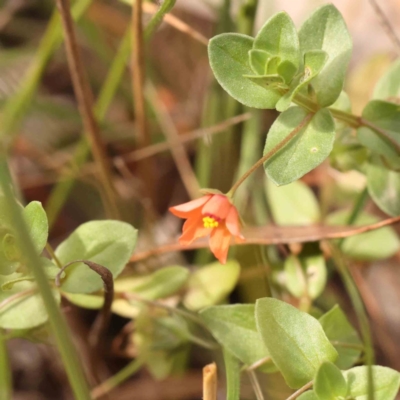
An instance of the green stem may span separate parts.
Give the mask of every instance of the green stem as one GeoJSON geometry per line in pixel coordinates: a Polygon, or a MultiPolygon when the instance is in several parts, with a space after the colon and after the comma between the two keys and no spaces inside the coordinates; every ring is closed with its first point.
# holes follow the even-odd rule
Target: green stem
{"type": "MultiPolygon", "coordinates": [[[[346,225],[353,225],[357,219],[364,206],[366,201],[368,198],[368,189],[366,188],[365,187],[356,200],[356,201],[350,214],[346,222],[346,225]]],[[[345,239],[343,238],[338,241],[338,247],[341,248],[345,239]]]]}
{"type": "Polygon", "coordinates": [[[142,359],[138,358],[133,360],[116,374],[111,377],[92,390],[92,398],[96,399],[100,397],[109,392],[119,385],[125,381],[134,374],[141,368],[144,363],[142,359]]]}
{"type": "Polygon", "coordinates": [[[240,400],[240,369],[239,360],[234,356],[227,350],[223,347],[223,354],[225,366],[226,374],[226,386],[227,384],[226,392],[227,390],[226,397],[227,400],[240,400]]]}
{"type": "Polygon", "coordinates": [[[337,267],[350,298],[356,313],[360,326],[362,336],[364,343],[364,348],[366,360],[368,368],[368,400],[373,400],[374,396],[374,387],[372,371],[372,366],[374,363],[374,353],[371,333],[367,315],[364,306],[363,302],[356,285],[351,275],[340,251],[335,245],[331,244],[331,251],[333,259],[337,267]]]}
{"type": "MultiPolygon", "coordinates": [[[[131,51],[131,29],[128,27],[119,47],[116,55],[112,63],[94,107],[95,116],[99,122],[105,121],[106,114],[118,88],[119,83],[123,76],[131,51]]],[[[46,207],[49,223],[49,228],[53,225],[60,211],[65,203],[73,188],[75,181],[74,176],[64,176],[56,185],[52,191],[47,201],[46,207]]],[[[176,0],[165,0],[157,12],[153,16],[146,28],[144,32],[145,40],[149,40],[161,22],[165,14],[171,10],[176,0]]],[[[89,154],[89,146],[85,136],[84,135],[78,144],[71,162],[73,169],[78,171],[86,161],[89,154]]]]}
{"type": "MultiPolygon", "coordinates": [[[[33,60],[27,72],[20,82],[19,88],[13,96],[8,99],[2,111],[0,134],[0,141],[4,140],[4,144],[0,143],[0,147],[8,148],[13,135],[17,130],[23,119],[22,117],[28,106],[32,103],[32,99],[36,91],[47,63],[57,47],[59,47],[62,41],[62,33],[60,21],[57,10],[53,14],[33,60]]],[[[79,0],[73,6],[71,12],[74,19],[77,20],[82,16],[93,0],[79,0]]]]}
{"type": "Polygon", "coordinates": [[[9,362],[8,354],[6,344],[6,338],[1,328],[0,330],[0,399],[8,400],[12,400],[12,374],[9,362]]]}
{"type": "Polygon", "coordinates": [[[6,161],[3,157],[0,161],[0,186],[5,197],[9,213],[13,221],[13,224],[18,235],[19,244],[25,256],[27,264],[30,269],[38,288],[47,312],[49,319],[50,325],[55,336],[56,343],[61,355],[71,385],[74,393],[77,400],[90,400],[90,395],[83,369],[71,340],[66,322],[62,316],[42,267],[39,257],[36,253],[33,244],[22,215],[13,196],[11,188],[11,180],[6,161]]]}
{"type": "Polygon", "coordinates": [[[291,132],[280,142],[255,163],[252,167],[241,176],[227,193],[226,196],[231,197],[233,196],[235,192],[242,183],[257,169],[266,161],[272,157],[277,153],[287,144],[306,126],[313,116],[315,114],[311,113],[305,117],[295,129],[291,132]]]}

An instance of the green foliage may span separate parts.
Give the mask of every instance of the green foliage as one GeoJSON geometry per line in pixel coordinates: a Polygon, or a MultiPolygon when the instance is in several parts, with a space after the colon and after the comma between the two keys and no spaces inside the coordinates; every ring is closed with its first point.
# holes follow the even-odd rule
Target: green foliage
{"type": "Polygon", "coordinates": [[[207,326],[219,343],[242,362],[249,366],[269,356],[269,354],[257,330],[254,312],[255,308],[254,304],[238,304],[234,305],[225,305],[209,307],[201,311],[201,316],[205,321],[207,326]]]}
{"type": "MultiPolygon", "coordinates": [[[[374,400],[394,400],[399,389],[400,383],[400,374],[392,369],[380,366],[372,366],[374,387],[374,400]]],[[[343,373],[348,385],[348,396],[355,400],[366,400],[368,397],[368,372],[366,366],[359,366],[343,372],[343,373]]]]}
{"type": "Polygon", "coordinates": [[[274,108],[280,96],[277,90],[273,88],[269,88],[265,89],[243,76],[245,75],[253,75],[254,73],[250,65],[248,53],[253,47],[253,38],[239,34],[230,33],[218,35],[212,38],[209,43],[209,59],[211,67],[217,80],[226,91],[234,98],[245,105],[256,108],[274,108]]]}
{"type": "Polygon", "coordinates": [[[333,364],[329,362],[324,362],[319,369],[315,378],[314,385],[314,391],[317,396],[318,400],[335,400],[339,398],[344,398],[347,393],[347,384],[345,379],[343,375],[339,369],[333,364]]]}
{"type": "MultiPolygon", "coordinates": [[[[288,14],[284,12],[281,12],[276,14],[265,23],[256,36],[254,40],[253,49],[264,51],[268,54],[268,59],[276,58],[276,69],[279,64],[286,62],[293,65],[293,73],[295,73],[299,64],[299,41],[296,29],[291,19],[288,14]]],[[[268,73],[273,73],[277,71],[268,71],[268,73]]],[[[288,79],[292,79],[289,75],[288,79]]],[[[258,74],[263,75],[263,73],[258,74]]]]}
{"type": "Polygon", "coordinates": [[[314,224],[319,222],[321,217],[318,201],[310,188],[301,181],[296,181],[284,186],[278,187],[269,180],[266,181],[266,193],[270,209],[275,223],[282,226],[309,225],[314,224]]]}
{"type": "Polygon", "coordinates": [[[276,106],[277,110],[282,112],[289,108],[296,94],[306,87],[311,82],[313,78],[317,76],[322,69],[326,62],[327,58],[327,52],[320,50],[311,50],[304,53],[304,71],[295,78],[291,83],[289,87],[289,91],[283,96],[279,100],[276,106]]]}
{"type": "Polygon", "coordinates": [[[397,101],[400,96],[400,60],[396,60],[379,80],[374,89],[373,98],[381,100],[397,102],[397,101]]]}
{"type": "Polygon", "coordinates": [[[393,144],[394,142],[399,148],[400,144],[399,136],[400,130],[400,113],[399,106],[396,104],[380,100],[372,100],[367,104],[362,113],[362,118],[386,132],[385,136],[383,136],[372,129],[367,127],[362,127],[358,129],[357,134],[360,142],[374,153],[389,157],[399,157],[399,151],[393,144]]]}
{"type": "Polygon", "coordinates": [[[232,291],[238,281],[240,270],[240,265],[235,261],[231,260],[224,265],[216,262],[200,268],[191,275],[188,284],[188,289],[184,299],[184,304],[186,308],[195,311],[218,303],[225,299],[228,294],[232,291]]]}
{"type": "Polygon", "coordinates": [[[43,208],[40,202],[34,201],[26,206],[23,211],[23,215],[27,224],[28,231],[38,253],[38,254],[42,252],[47,242],[48,234],[48,223],[46,213],[43,208]]]}
{"type": "Polygon", "coordinates": [[[400,192],[400,172],[389,169],[387,167],[380,158],[374,157],[368,165],[367,172],[368,193],[374,201],[383,211],[392,216],[400,215],[400,200],[399,196],[400,192]]]}
{"type": "Polygon", "coordinates": [[[325,260],[322,254],[316,253],[312,253],[310,254],[303,254],[298,257],[293,255],[287,257],[284,264],[286,288],[294,296],[299,298],[308,297],[311,299],[315,299],[321,294],[325,287],[327,279],[327,273],[325,260]]]}
{"type": "Polygon", "coordinates": [[[323,328],[327,337],[334,345],[338,353],[338,357],[335,363],[340,369],[347,369],[354,365],[360,357],[361,353],[362,343],[357,332],[348,321],[346,316],[338,305],[335,305],[332,309],[319,318],[319,321],[323,328]]]}
{"type": "Polygon", "coordinates": [[[321,107],[326,107],[334,103],[339,96],[342,90],[346,71],[350,60],[352,48],[352,41],[347,29],[346,25],[339,11],[332,5],[325,5],[316,10],[304,23],[299,31],[300,49],[303,53],[312,50],[322,50],[326,52],[328,56],[328,60],[319,74],[313,79],[312,83],[318,103],[321,107]]]}
{"type": "Polygon", "coordinates": [[[338,356],[337,352],[329,341],[318,321],[307,313],[302,312],[288,304],[273,298],[263,298],[256,301],[256,318],[257,326],[266,347],[272,359],[283,375],[288,385],[292,388],[299,388],[311,381],[324,361],[329,361],[334,362],[338,356]]]}
{"type": "MultiPolygon", "coordinates": [[[[3,306],[0,310],[0,327],[4,329],[27,329],[36,327],[46,322],[48,317],[41,295],[37,293],[36,283],[26,280],[17,282],[17,278],[21,278],[21,274],[15,273],[5,277],[0,275],[0,282],[1,286],[0,293],[0,302],[10,299],[8,304],[3,306]],[[4,286],[4,284],[13,280],[15,281],[12,285],[4,286]],[[11,296],[15,296],[12,301],[11,296]]],[[[53,294],[58,304],[60,301],[60,296],[58,291],[53,290],[53,294]]]]}
{"type": "MultiPolygon", "coordinates": [[[[112,273],[114,278],[118,276],[124,268],[130,257],[135,246],[137,235],[137,231],[129,224],[117,221],[105,220],[107,221],[92,221],[81,225],[64,241],[58,246],[55,253],[58,258],[63,265],[76,260],[89,260],[108,268],[112,273]]],[[[100,276],[81,263],[76,263],[66,269],[66,275],[62,282],[61,287],[63,291],[74,293],[91,293],[101,289],[104,286],[100,276]]]]}
{"type": "MultiPolygon", "coordinates": [[[[356,260],[375,260],[387,258],[392,256],[399,250],[399,240],[394,230],[390,227],[385,227],[380,229],[364,233],[344,239],[341,248],[344,254],[356,260]]],[[[327,216],[327,223],[331,225],[346,225],[349,217],[349,211],[338,211],[327,216]]],[[[361,212],[352,225],[359,226],[366,225],[378,222],[378,218],[365,212],[361,212]]]]}
{"type": "MultiPolygon", "coordinates": [[[[293,182],[323,162],[328,156],[332,149],[335,136],[335,128],[333,119],[330,113],[327,109],[320,109],[308,122],[281,150],[264,163],[264,168],[268,177],[277,185],[284,185],[293,182]]],[[[301,107],[291,107],[280,115],[272,125],[268,134],[264,151],[264,155],[270,151],[281,142],[300,125],[309,113],[301,107]]]]}

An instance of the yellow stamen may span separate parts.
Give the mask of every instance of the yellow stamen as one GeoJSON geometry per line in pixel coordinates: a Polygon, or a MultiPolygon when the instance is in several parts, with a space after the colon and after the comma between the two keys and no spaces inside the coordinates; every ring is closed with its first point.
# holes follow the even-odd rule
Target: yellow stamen
{"type": "Polygon", "coordinates": [[[203,217],[203,224],[205,228],[214,228],[218,227],[219,224],[217,220],[216,221],[213,217],[205,216],[207,217],[203,217]]]}

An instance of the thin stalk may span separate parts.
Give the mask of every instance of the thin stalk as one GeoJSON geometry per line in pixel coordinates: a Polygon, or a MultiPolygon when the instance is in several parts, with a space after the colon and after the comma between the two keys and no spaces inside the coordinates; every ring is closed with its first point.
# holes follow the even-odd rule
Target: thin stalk
{"type": "MultiPolygon", "coordinates": [[[[37,89],[47,63],[54,52],[60,45],[63,38],[58,13],[56,10],[52,16],[31,65],[20,82],[19,88],[13,96],[8,99],[2,111],[0,134],[0,142],[4,140],[4,147],[7,148],[11,141],[13,135],[18,129],[23,120],[23,115],[26,110],[32,103],[32,99],[37,89]]],[[[79,20],[91,4],[92,0],[80,0],[75,2],[72,8],[72,15],[75,20],[79,20]]]]}
{"type": "Polygon", "coordinates": [[[67,324],[62,316],[42,267],[39,257],[36,252],[26,226],[26,224],[14,198],[11,188],[11,180],[7,164],[4,158],[0,160],[0,183],[13,224],[18,235],[19,244],[25,256],[27,265],[35,279],[39,292],[41,296],[49,318],[50,325],[55,336],[55,340],[63,361],[73,391],[77,400],[90,400],[90,395],[83,369],[71,340],[67,324]]]}
{"type": "Polygon", "coordinates": [[[6,343],[6,338],[2,329],[0,329],[0,399],[8,400],[12,400],[12,373],[10,365],[9,360],[6,343]]]}
{"type": "Polygon", "coordinates": [[[372,366],[374,363],[374,353],[371,333],[367,314],[365,310],[363,302],[357,287],[351,275],[340,251],[335,245],[331,244],[331,254],[340,274],[347,291],[349,295],[357,316],[359,322],[364,345],[365,356],[368,369],[368,400],[374,400],[374,385],[372,371],[372,366]]]}
{"type": "Polygon", "coordinates": [[[49,254],[51,257],[55,262],[59,268],[62,268],[62,264],[56,255],[53,249],[49,243],[46,243],[46,247],[45,245],[46,250],[49,254]]]}
{"type": "Polygon", "coordinates": [[[257,400],[264,400],[264,397],[259,383],[255,372],[254,370],[248,370],[247,372],[250,379],[251,384],[257,400]]]}
{"type": "Polygon", "coordinates": [[[229,197],[232,197],[238,188],[252,173],[277,153],[297,135],[309,122],[314,115],[312,112],[305,117],[295,129],[291,132],[280,142],[272,149],[262,157],[247,171],[239,178],[226,195],[229,197]]]}
{"type": "MultiPolygon", "coordinates": [[[[116,55],[112,63],[95,105],[94,110],[97,120],[102,122],[104,119],[124,73],[131,49],[131,28],[128,27],[119,47],[116,55]]],[[[71,192],[75,182],[75,178],[71,177],[66,177],[66,179],[60,180],[52,191],[46,205],[46,210],[48,217],[50,227],[52,226],[71,192]]],[[[146,40],[149,40],[161,22],[166,13],[169,12],[175,3],[175,0],[165,0],[159,9],[153,16],[145,30],[144,35],[146,40]],[[151,22],[157,20],[157,24],[151,22]]],[[[77,171],[86,161],[89,154],[89,148],[86,137],[83,135],[73,156],[72,164],[77,171]]]]}
{"type": "Polygon", "coordinates": [[[234,356],[227,350],[223,347],[223,355],[225,367],[226,375],[226,400],[240,400],[240,367],[239,360],[234,356]]]}
{"type": "Polygon", "coordinates": [[[70,11],[69,0],[57,0],[57,5],[61,16],[64,32],[68,63],[74,89],[78,104],[78,107],[83,120],[84,130],[88,136],[95,161],[98,165],[107,204],[110,216],[119,220],[120,214],[117,202],[115,189],[113,185],[110,167],[106,152],[102,141],[96,119],[93,112],[93,98],[90,86],[85,73],[83,64],[78,46],[73,20],[70,11]]]}
{"type": "Polygon", "coordinates": [[[137,358],[132,361],[122,369],[116,374],[111,377],[92,390],[91,395],[92,395],[92,399],[96,399],[104,395],[112,390],[124,382],[141,368],[144,363],[143,359],[137,358]]]}
{"type": "Polygon", "coordinates": [[[293,400],[297,399],[300,395],[309,389],[313,386],[313,381],[311,381],[299,389],[286,399],[287,400],[293,400]]]}
{"type": "MultiPolygon", "coordinates": [[[[352,210],[346,222],[346,225],[353,225],[357,219],[365,204],[368,198],[368,189],[366,188],[365,187],[358,197],[355,202],[352,210]]],[[[338,247],[341,248],[343,244],[344,238],[341,238],[338,243],[338,247]]]]}

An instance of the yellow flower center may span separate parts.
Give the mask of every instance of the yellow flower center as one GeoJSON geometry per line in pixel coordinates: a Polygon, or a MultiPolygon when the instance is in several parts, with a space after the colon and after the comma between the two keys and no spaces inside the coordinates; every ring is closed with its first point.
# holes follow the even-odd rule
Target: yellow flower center
{"type": "Polygon", "coordinates": [[[205,228],[214,228],[218,227],[219,223],[215,218],[209,216],[205,216],[204,218],[203,216],[203,224],[205,228]]]}

